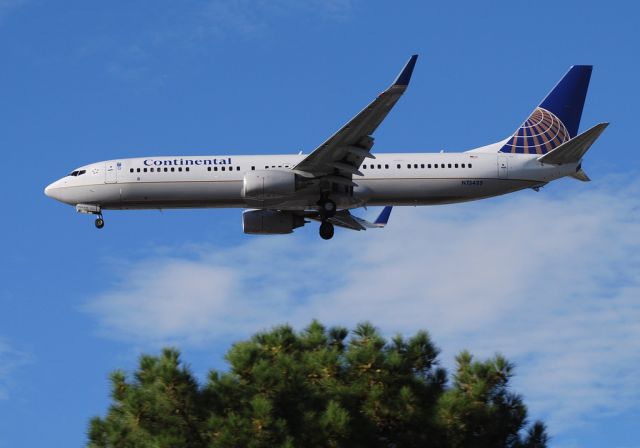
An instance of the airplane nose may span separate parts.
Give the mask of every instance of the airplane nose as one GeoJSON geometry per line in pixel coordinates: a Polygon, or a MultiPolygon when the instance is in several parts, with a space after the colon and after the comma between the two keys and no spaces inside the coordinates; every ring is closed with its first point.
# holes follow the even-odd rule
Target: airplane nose
{"type": "Polygon", "coordinates": [[[57,182],[54,182],[46,187],[44,190],[44,194],[49,197],[58,200],[60,200],[60,188],[59,190],[60,185],[57,185],[57,182]]]}

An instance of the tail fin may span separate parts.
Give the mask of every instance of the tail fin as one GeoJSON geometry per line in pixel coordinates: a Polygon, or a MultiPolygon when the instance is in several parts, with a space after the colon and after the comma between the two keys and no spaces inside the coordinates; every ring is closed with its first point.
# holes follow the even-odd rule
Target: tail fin
{"type": "Polygon", "coordinates": [[[580,121],[593,66],[587,65],[577,65],[571,67],[565,75],[501,149],[500,152],[525,154],[545,154],[566,142],[577,135],[580,121]]]}

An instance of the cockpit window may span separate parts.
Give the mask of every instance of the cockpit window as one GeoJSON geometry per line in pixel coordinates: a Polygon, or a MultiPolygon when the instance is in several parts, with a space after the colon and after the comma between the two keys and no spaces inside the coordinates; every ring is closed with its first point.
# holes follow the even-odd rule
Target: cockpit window
{"type": "Polygon", "coordinates": [[[68,175],[71,176],[78,176],[82,175],[86,173],[86,170],[75,170],[68,175]]]}

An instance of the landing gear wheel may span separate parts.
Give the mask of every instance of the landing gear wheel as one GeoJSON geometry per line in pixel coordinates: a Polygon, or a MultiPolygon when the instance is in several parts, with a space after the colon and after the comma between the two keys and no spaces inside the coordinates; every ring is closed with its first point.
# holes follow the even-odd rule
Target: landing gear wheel
{"type": "Polygon", "coordinates": [[[333,201],[329,199],[321,199],[321,200],[317,202],[320,207],[321,214],[322,214],[327,217],[331,217],[335,215],[336,209],[336,203],[333,201]]]}
{"type": "Polygon", "coordinates": [[[102,229],[104,226],[104,219],[101,217],[97,217],[95,221],[95,227],[99,229],[102,229]]]}
{"type": "Polygon", "coordinates": [[[325,221],[321,223],[319,231],[320,235],[324,240],[328,240],[332,238],[334,235],[334,227],[332,223],[325,221]]]}

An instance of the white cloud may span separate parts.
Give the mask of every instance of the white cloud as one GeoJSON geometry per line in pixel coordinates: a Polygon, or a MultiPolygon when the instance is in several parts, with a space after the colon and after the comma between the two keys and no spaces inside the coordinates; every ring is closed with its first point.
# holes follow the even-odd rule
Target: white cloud
{"type": "Polygon", "coordinates": [[[353,6],[351,0],[258,0],[210,0],[204,4],[197,18],[198,24],[197,31],[200,36],[230,32],[247,36],[260,35],[273,26],[273,22],[293,15],[302,16],[317,17],[332,20],[342,20],[348,17],[353,6]]]}
{"type": "Polygon", "coordinates": [[[187,251],[188,255],[149,259],[131,264],[111,291],[92,299],[88,306],[106,334],[138,344],[204,344],[220,337],[243,338],[262,328],[287,321],[301,328],[315,317],[326,323],[350,325],[368,319],[388,333],[399,331],[408,334],[426,327],[432,334],[448,366],[457,352],[465,347],[483,358],[499,351],[517,363],[516,389],[523,392],[534,417],[543,417],[555,431],[580,422],[589,416],[620,412],[637,405],[639,397],[640,359],[640,268],[640,189],[630,180],[602,179],[594,185],[563,183],[560,194],[523,192],[502,199],[455,206],[395,209],[388,229],[356,233],[341,230],[331,242],[322,241],[306,229],[293,236],[255,238],[236,248],[201,247],[187,251]]]}
{"type": "Polygon", "coordinates": [[[6,339],[0,338],[0,400],[4,400],[9,398],[9,395],[16,371],[30,360],[30,355],[14,348],[10,344],[6,339]]]}

